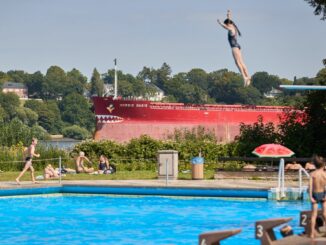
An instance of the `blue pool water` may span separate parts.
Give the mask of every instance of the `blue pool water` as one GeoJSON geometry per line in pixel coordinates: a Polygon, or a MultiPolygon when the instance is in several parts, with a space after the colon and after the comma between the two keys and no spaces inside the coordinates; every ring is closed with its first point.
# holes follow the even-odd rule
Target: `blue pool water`
{"type": "Polygon", "coordinates": [[[37,196],[0,198],[0,244],[7,244],[197,244],[199,234],[206,231],[239,228],[243,229],[242,233],[226,240],[221,244],[260,244],[254,238],[254,221],[261,219],[283,217],[293,217],[294,219],[291,224],[297,232],[301,231],[298,225],[299,211],[311,208],[307,202],[274,202],[263,200],[246,200],[232,199],[204,198],[145,196],[73,195],[48,195],[44,196],[37,196]]]}

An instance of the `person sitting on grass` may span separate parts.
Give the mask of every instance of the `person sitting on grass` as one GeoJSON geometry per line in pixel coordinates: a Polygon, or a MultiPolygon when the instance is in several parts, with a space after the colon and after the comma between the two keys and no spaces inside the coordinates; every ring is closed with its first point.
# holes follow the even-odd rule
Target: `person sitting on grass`
{"type": "Polygon", "coordinates": [[[99,168],[98,173],[101,174],[109,174],[110,172],[110,166],[109,161],[107,157],[103,155],[101,155],[99,159],[99,168]]]}
{"type": "Polygon", "coordinates": [[[85,160],[89,163],[91,163],[91,161],[86,157],[84,152],[80,151],[82,152],[79,152],[79,155],[76,160],[76,173],[92,173],[94,172],[94,168],[93,167],[89,168],[85,166],[84,165],[84,160],[85,160]]]}
{"type": "Polygon", "coordinates": [[[316,219],[318,215],[318,205],[321,204],[322,206],[324,223],[326,220],[326,193],[325,189],[326,183],[326,174],[324,170],[325,164],[325,162],[323,158],[319,156],[314,156],[313,159],[313,163],[316,167],[315,171],[311,173],[309,183],[309,194],[312,206],[311,225],[311,232],[310,237],[313,238],[315,237],[316,229],[315,231],[316,219]]]}
{"type": "Polygon", "coordinates": [[[44,179],[58,178],[59,176],[58,171],[53,168],[51,164],[49,164],[45,167],[44,172],[44,179]]]}

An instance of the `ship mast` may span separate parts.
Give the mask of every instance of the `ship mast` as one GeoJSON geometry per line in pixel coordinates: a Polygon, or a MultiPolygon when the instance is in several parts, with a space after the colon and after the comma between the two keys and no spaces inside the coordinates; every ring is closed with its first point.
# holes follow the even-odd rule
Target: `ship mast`
{"type": "Polygon", "coordinates": [[[114,99],[116,99],[118,94],[117,89],[117,85],[118,87],[117,82],[117,58],[115,58],[114,61],[115,68],[113,69],[115,69],[114,82],[114,99]]]}

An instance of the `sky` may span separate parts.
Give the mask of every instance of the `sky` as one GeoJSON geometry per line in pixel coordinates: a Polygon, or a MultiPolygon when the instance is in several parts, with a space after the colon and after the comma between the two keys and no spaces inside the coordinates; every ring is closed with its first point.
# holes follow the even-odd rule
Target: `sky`
{"type": "Polygon", "coordinates": [[[113,59],[118,58],[118,69],[136,76],[144,66],[157,69],[165,62],[171,67],[172,73],[187,72],[194,68],[200,68],[208,72],[226,68],[232,71],[238,72],[232,57],[231,50],[227,40],[227,32],[216,23],[217,18],[224,20],[228,9],[232,11],[233,19],[243,35],[237,40],[241,46],[244,60],[251,74],[262,71],[292,80],[294,76],[301,77],[314,77],[323,66],[322,59],[326,57],[326,21],[321,21],[319,16],[315,16],[311,7],[303,0],[174,0],[4,0],[0,0],[0,71],[21,70],[31,73],[41,71],[44,75],[50,66],[57,65],[67,71],[76,68],[89,78],[95,67],[101,74],[114,67],[113,59]]]}

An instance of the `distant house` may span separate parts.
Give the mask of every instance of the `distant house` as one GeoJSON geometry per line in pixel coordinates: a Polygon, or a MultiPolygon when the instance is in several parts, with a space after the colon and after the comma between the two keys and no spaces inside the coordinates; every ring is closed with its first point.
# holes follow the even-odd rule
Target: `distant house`
{"type": "Polygon", "coordinates": [[[28,89],[25,85],[21,83],[9,82],[5,82],[2,87],[2,91],[3,93],[7,93],[11,92],[14,93],[19,96],[19,98],[23,99],[27,99],[28,97],[28,89]]]}
{"type": "Polygon", "coordinates": [[[283,93],[282,91],[274,88],[273,88],[268,92],[264,93],[264,96],[267,98],[276,98],[274,97],[278,96],[283,93]]]}
{"type": "Polygon", "coordinates": [[[164,91],[155,85],[151,83],[147,83],[149,84],[146,84],[146,86],[150,87],[152,91],[146,94],[147,99],[151,100],[152,101],[161,101],[165,96],[164,91]]]}

